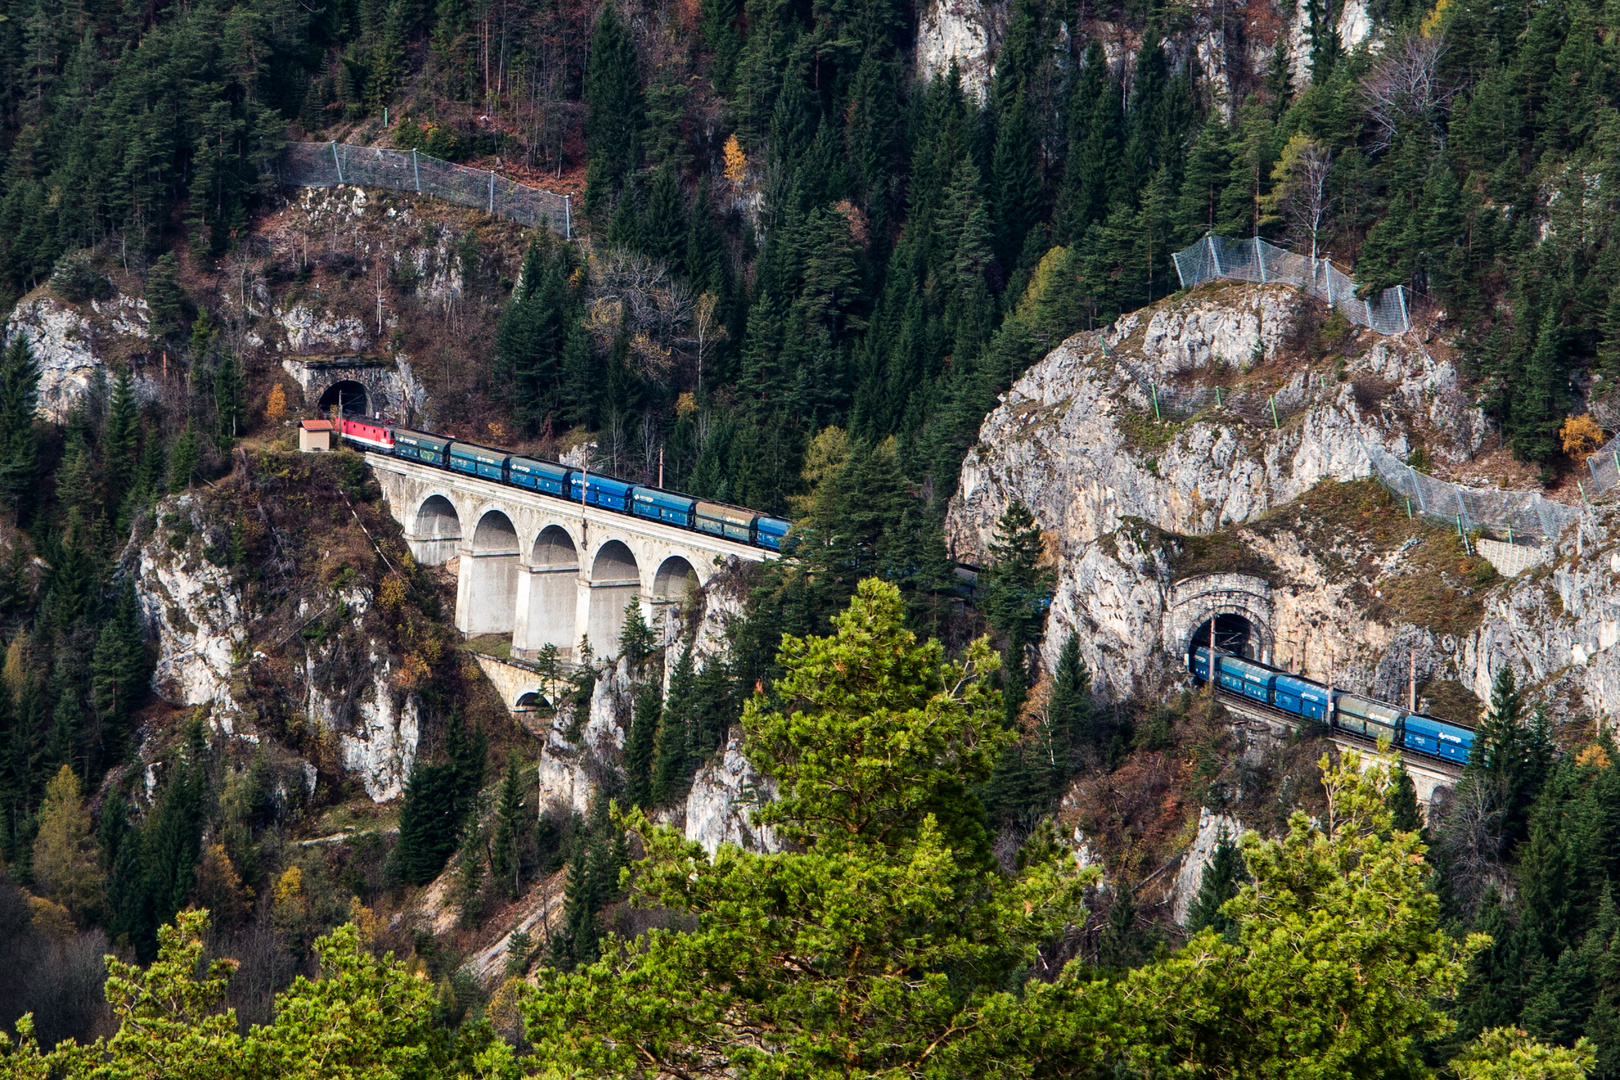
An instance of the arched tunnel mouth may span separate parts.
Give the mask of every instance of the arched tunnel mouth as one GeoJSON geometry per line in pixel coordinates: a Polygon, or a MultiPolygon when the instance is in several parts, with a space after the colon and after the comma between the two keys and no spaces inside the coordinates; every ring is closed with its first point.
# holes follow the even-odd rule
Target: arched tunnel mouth
{"type": "Polygon", "coordinates": [[[352,380],[342,380],[335,383],[324,392],[318,404],[322,414],[335,407],[340,408],[342,416],[353,417],[362,417],[370,414],[368,392],[363,384],[352,380]]]}
{"type": "Polygon", "coordinates": [[[1188,656],[1198,647],[1208,647],[1211,642],[1211,627],[1213,623],[1215,648],[1222,654],[1257,660],[1260,646],[1259,636],[1250,620],[1242,615],[1231,613],[1218,613],[1211,619],[1206,619],[1195,629],[1187,644],[1188,656]]]}

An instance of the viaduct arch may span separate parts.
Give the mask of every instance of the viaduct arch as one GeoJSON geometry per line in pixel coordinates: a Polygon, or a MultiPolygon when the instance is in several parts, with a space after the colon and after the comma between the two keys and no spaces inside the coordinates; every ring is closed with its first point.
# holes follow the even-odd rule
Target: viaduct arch
{"type": "Polygon", "coordinates": [[[638,600],[648,621],[668,623],[673,610],[696,594],[728,559],[762,561],[769,553],[738,542],[564,500],[384,455],[366,455],[414,557],[425,566],[442,566],[456,559],[457,585],[455,627],[466,635],[510,634],[514,657],[532,657],[550,645],[566,658],[576,657],[586,640],[599,657],[616,653],[628,603],[638,600]]]}

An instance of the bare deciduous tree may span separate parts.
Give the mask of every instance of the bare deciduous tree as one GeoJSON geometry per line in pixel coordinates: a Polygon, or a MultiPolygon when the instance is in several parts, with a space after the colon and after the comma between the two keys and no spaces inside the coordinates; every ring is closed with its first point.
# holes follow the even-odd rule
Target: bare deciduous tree
{"type": "Polygon", "coordinates": [[[1328,224],[1330,215],[1327,180],[1332,164],[1332,153],[1315,140],[1298,133],[1287,143],[1273,172],[1274,189],[1263,200],[1269,218],[1284,222],[1291,238],[1299,242],[1308,241],[1313,267],[1319,255],[1320,239],[1328,224]]]}
{"type": "Polygon", "coordinates": [[[1376,147],[1388,146],[1403,123],[1428,124],[1438,136],[1442,131],[1441,116],[1454,92],[1442,85],[1439,78],[1440,62],[1447,48],[1443,35],[1436,33],[1432,36],[1411,35],[1387,48],[1372,72],[1362,80],[1361,88],[1368,114],[1378,129],[1376,147]]]}

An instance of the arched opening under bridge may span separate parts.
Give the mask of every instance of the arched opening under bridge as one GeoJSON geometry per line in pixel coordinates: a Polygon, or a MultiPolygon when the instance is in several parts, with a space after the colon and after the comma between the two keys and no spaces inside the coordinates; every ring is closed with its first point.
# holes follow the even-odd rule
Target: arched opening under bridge
{"type": "Polygon", "coordinates": [[[518,627],[514,637],[514,647],[527,653],[537,652],[550,644],[566,655],[571,652],[576,631],[576,613],[578,601],[579,557],[574,541],[566,529],[557,525],[549,525],[543,529],[533,543],[528,568],[520,577],[518,627]],[[522,583],[527,580],[526,594],[522,583]]]}
{"type": "Polygon", "coordinates": [[[471,551],[463,555],[464,567],[460,578],[466,589],[466,606],[462,630],[468,634],[511,633],[515,628],[515,621],[519,564],[519,547],[516,531],[509,517],[501,510],[490,510],[481,517],[475,531],[471,551]]]}

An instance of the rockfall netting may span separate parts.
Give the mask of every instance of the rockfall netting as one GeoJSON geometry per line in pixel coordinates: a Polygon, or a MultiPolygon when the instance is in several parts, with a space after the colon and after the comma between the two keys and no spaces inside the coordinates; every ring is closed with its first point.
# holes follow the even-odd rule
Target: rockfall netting
{"type": "Polygon", "coordinates": [[[1190,288],[1206,281],[1223,278],[1259,283],[1281,283],[1304,288],[1340,311],[1351,322],[1384,334],[1395,334],[1410,329],[1409,295],[1403,286],[1385,290],[1377,297],[1364,299],[1356,295],[1356,282],[1325,259],[1314,259],[1271,244],[1259,238],[1236,240],[1211,235],[1173,256],[1182,287],[1190,288]]]}
{"type": "MultiPolygon", "coordinates": [[[[1581,512],[1580,508],[1549,500],[1540,493],[1465,486],[1440,480],[1421,472],[1370,439],[1361,440],[1371,467],[1371,475],[1404,502],[1411,514],[1442,520],[1469,535],[1481,530],[1503,541],[1537,544],[1550,542],[1581,512]]],[[[1199,415],[1207,419],[1228,418],[1256,428],[1268,429],[1285,427],[1291,418],[1317,405],[1330,403],[1342,390],[1337,382],[1319,377],[1302,378],[1270,395],[1249,390],[1218,390],[1211,386],[1140,385],[1141,397],[1156,420],[1178,424],[1199,415]]],[[[1611,479],[1615,474],[1614,457],[1620,456],[1619,445],[1607,465],[1611,479]]]]}
{"type": "Polygon", "coordinates": [[[547,228],[564,236],[571,236],[571,209],[569,197],[512,181],[491,171],[472,169],[415,152],[332,143],[291,143],[273,169],[279,182],[290,186],[321,187],[345,184],[417,192],[486,211],[532,228],[547,228]]]}
{"type": "Polygon", "coordinates": [[[1587,464],[1595,489],[1594,493],[1608,491],[1620,486],[1620,437],[1619,435],[1587,459],[1587,464]]]}

